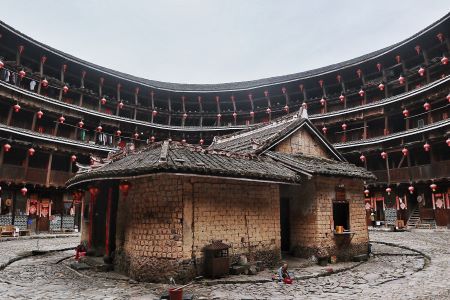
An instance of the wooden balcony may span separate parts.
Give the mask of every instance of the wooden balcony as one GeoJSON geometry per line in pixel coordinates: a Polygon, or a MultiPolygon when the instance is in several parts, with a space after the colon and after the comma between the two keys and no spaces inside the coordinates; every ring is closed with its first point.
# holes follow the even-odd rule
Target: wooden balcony
{"type": "MultiPolygon", "coordinates": [[[[412,180],[413,181],[423,180],[424,181],[432,179],[441,178],[445,178],[449,177],[450,171],[450,160],[448,161],[443,161],[425,165],[419,166],[415,166],[408,168],[398,168],[389,170],[390,174],[391,183],[408,183],[412,180]]],[[[387,183],[387,171],[385,170],[372,171],[378,179],[377,182],[383,183],[387,183]]]]}
{"type": "MultiPolygon", "coordinates": [[[[4,164],[0,168],[0,179],[3,181],[9,181],[17,183],[25,183],[34,184],[47,185],[47,170],[39,168],[30,168],[26,171],[24,167],[12,165],[4,164]]],[[[65,182],[73,176],[70,172],[62,171],[58,171],[52,170],[50,174],[50,178],[48,186],[58,186],[60,187],[65,185],[65,182]]]]}

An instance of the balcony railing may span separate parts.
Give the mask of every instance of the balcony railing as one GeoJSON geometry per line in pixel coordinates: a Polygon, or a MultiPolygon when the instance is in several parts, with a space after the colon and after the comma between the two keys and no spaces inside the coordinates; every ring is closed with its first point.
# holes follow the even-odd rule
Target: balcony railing
{"type": "MultiPolygon", "coordinates": [[[[407,168],[398,168],[389,170],[391,183],[408,183],[411,181],[425,180],[429,180],[439,178],[447,178],[450,173],[450,160],[419,166],[415,166],[407,168]]],[[[387,170],[380,170],[372,172],[378,177],[377,182],[384,183],[388,182],[387,170]]]]}
{"type": "MultiPolygon", "coordinates": [[[[39,168],[33,168],[29,167],[26,171],[25,167],[6,164],[3,164],[0,168],[0,177],[2,181],[9,181],[14,182],[19,184],[22,183],[34,184],[47,185],[47,170],[39,168]]],[[[73,175],[69,172],[63,171],[58,171],[52,170],[50,174],[49,186],[64,186],[66,181],[73,175]]]]}

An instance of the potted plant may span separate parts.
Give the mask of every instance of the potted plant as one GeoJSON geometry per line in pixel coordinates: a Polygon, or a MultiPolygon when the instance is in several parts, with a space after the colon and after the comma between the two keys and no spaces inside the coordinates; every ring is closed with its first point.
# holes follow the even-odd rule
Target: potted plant
{"type": "Polygon", "coordinates": [[[329,256],[328,250],[324,247],[322,246],[318,249],[317,253],[318,263],[321,266],[325,266],[328,264],[329,256]]]}

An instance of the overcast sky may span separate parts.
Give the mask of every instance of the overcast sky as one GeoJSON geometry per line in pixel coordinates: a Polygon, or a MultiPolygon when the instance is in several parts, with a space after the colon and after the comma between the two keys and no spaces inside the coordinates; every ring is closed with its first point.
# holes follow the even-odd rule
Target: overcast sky
{"type": "Polygon", "coordinates": [[[249,80],[298,72],[346,60],[387,46],[409,37],[445,15],[450,9],[450,0],[387,0],[365,1],[360,0],[298,1],[190,0],[130,0],[126,1],[112,0],[55,0],[23,1],[9,0],[2,4],[1,17],[3,21],[37,40],[88,61],[123,72],[155,80],[185,83],[214,83],[249,80]]]}

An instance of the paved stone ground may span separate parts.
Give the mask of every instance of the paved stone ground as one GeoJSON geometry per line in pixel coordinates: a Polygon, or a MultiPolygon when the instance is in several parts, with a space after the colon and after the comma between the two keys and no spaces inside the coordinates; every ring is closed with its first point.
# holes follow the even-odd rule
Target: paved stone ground
{"type": "MultiPolygon", "coordinates": [[[[220,284],[209,286],[199,283],[186,290],[195,294],[198,299],[360,299],[400,299],[450,299],[450,230],[440,231],[422,230],[411,232],[371,232],[370,236],[373,243],[374,258],[350,270],[327,276],[295,281],[291,286],[272,282],[258,283],[220,284]],[[388,245],[375,243],[376,241],[385,242],[416,249],[424,254],[388,245]],[[430,260],[423,256],[429,256],[430,260]]],[[[68,267],[71,259],[60,261],[74,254],[72,250],[39,256],[29,257],[13,263],[0,272],[0,299],[158,299],[158,295],[169,287],[167,285],[129,282],[125,277],[114,273],[96,273],[90,270],[77,272],[68,267]]],[[[13,253],[34,247],[27,241],[23,241],[27,246],[20,245],[20,241],[0,242],[0,253],[13,253]]],[[[66,240],[54,239],[55,246],[61,248],[64,243],[76,245],[78,240],[73,237],[66,240]]]]}

